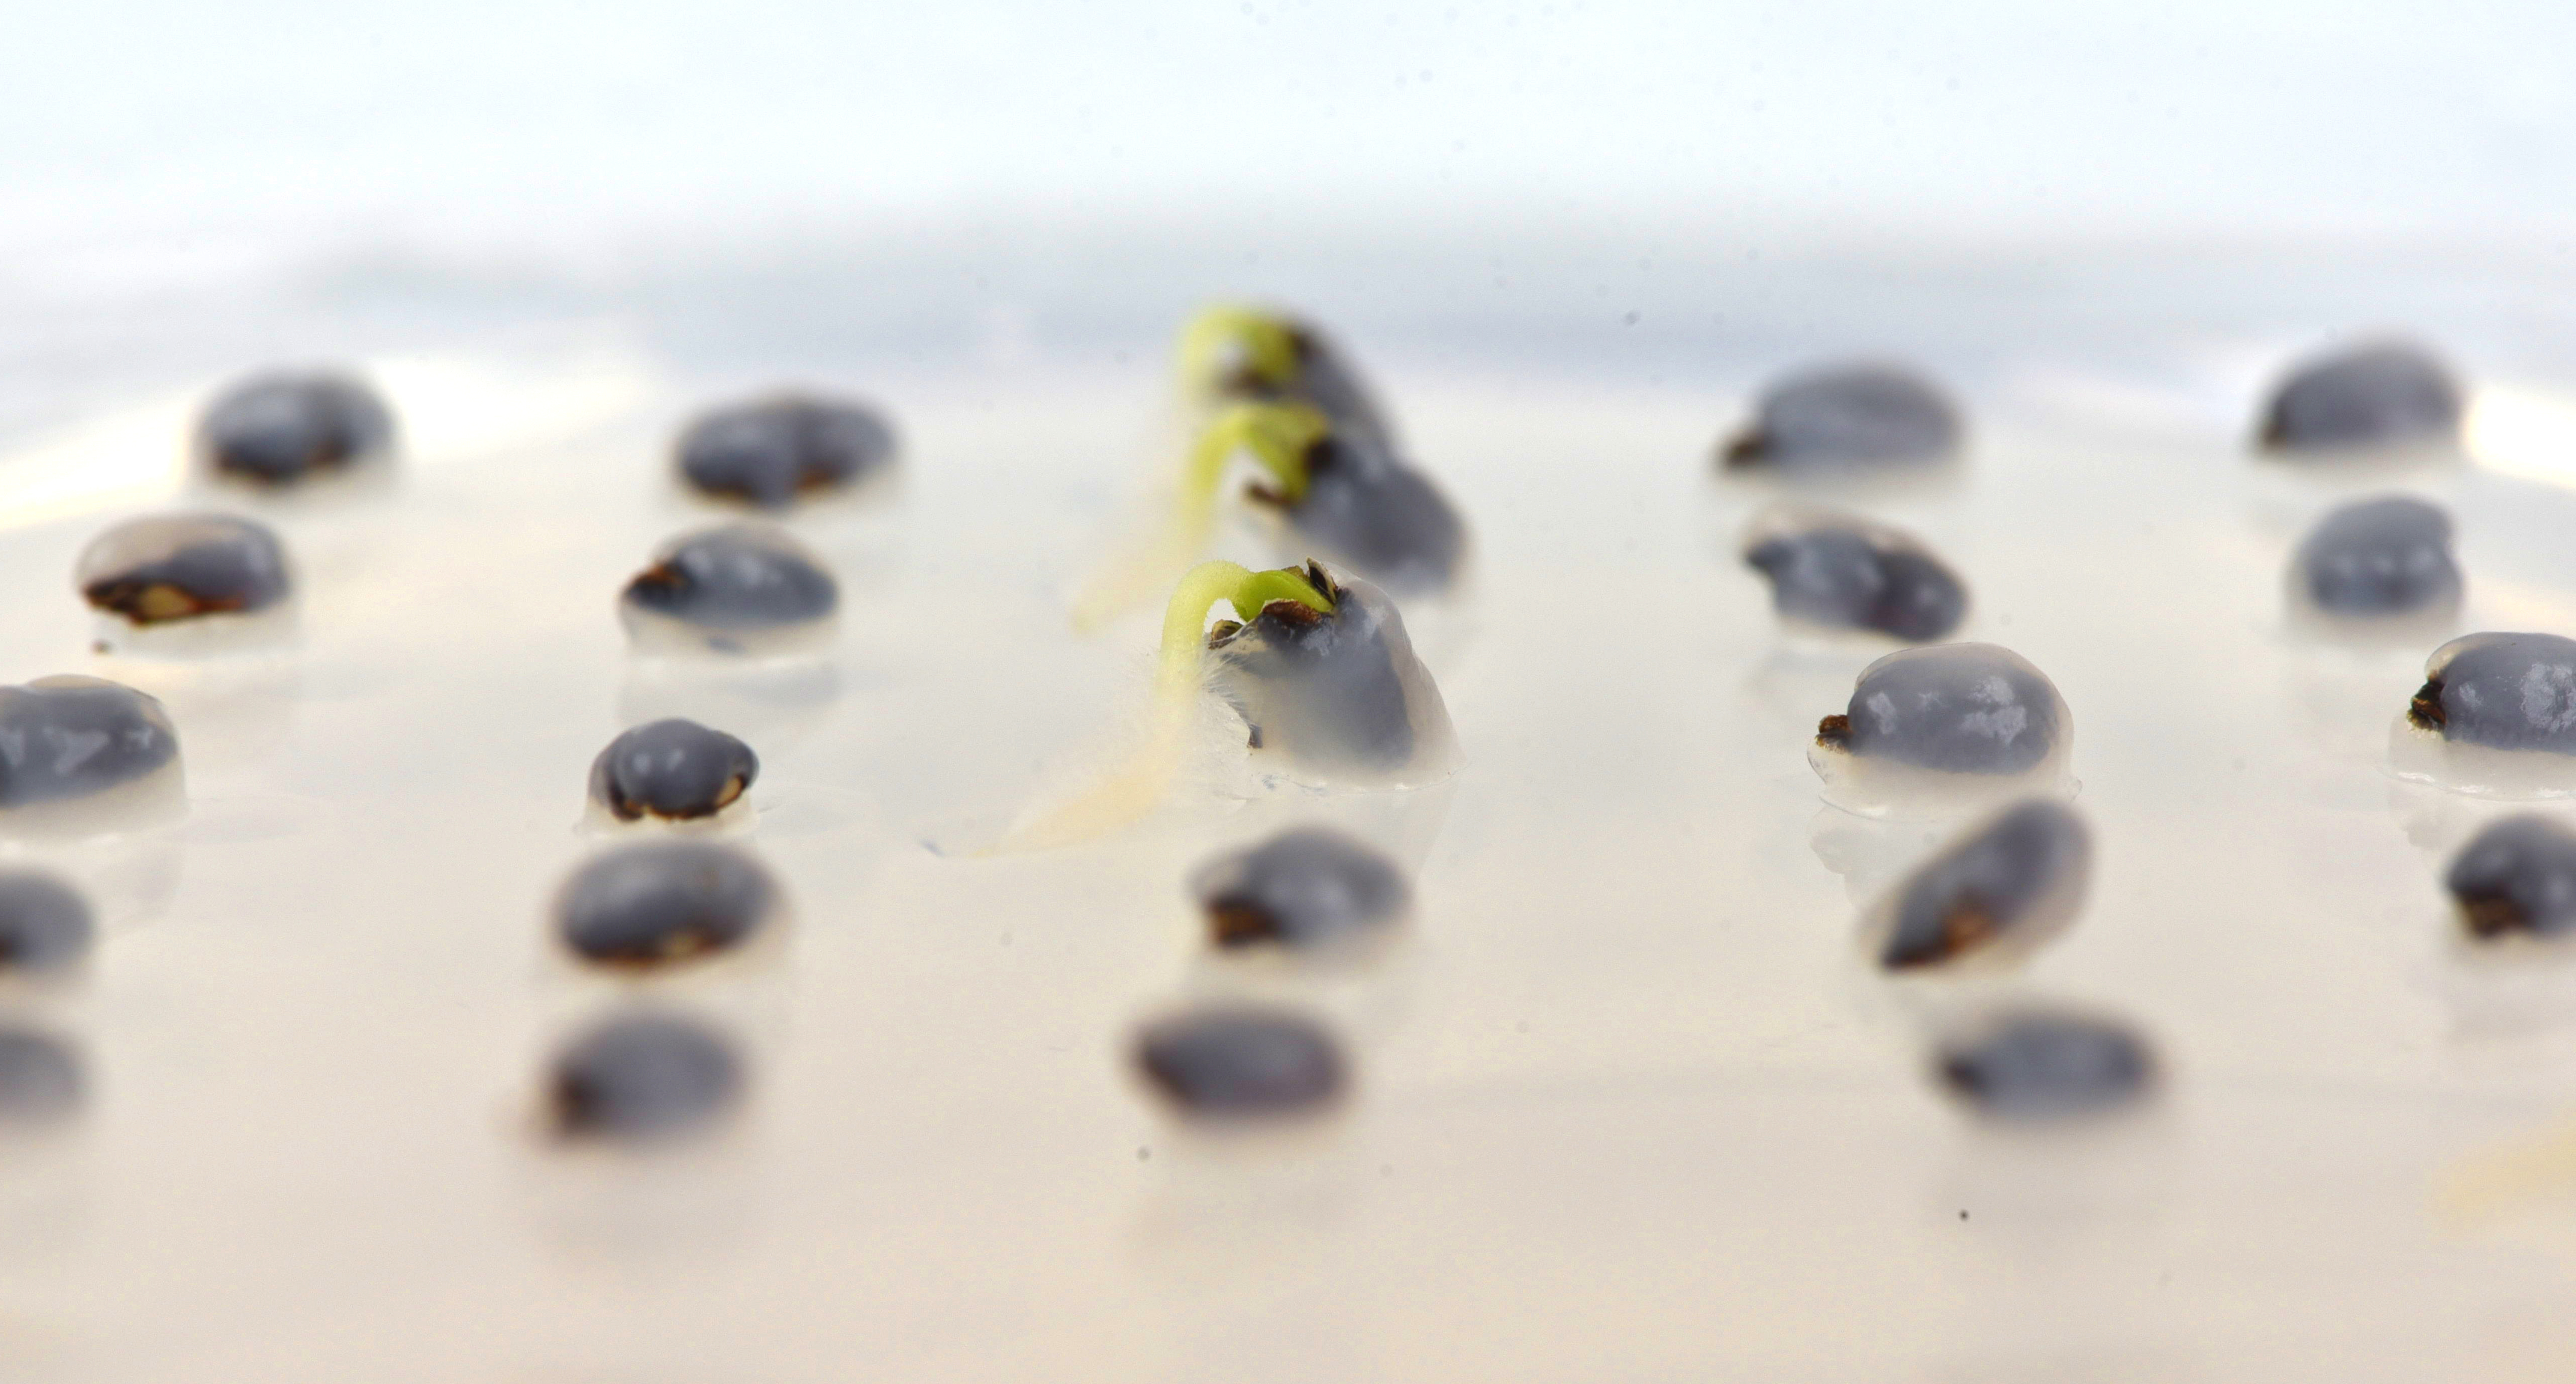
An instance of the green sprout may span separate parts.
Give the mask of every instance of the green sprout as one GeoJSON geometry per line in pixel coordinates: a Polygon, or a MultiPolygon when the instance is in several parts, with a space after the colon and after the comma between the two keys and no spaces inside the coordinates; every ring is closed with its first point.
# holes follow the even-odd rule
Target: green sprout
{"type": "Polygon", "coordinates": [[[1330,580],[1318,565],[1254,572],[1232,562],[1210,561],[1193,568],[1179,583],[1166,610],[1160,653],[1160,691],[1167,700],[1181,700],[1198,686],[1200,654],[1206,646],[1207,614],[1221,601],[1233,606],[1238,622],[1249,622],[1275,601],[1290,601],[1329,616],[1336,605],[1325,589],[1330,580]]]}
{"type": "Polygon", "coordinates": [[[1154,713],[1146,742],[1131,758],[1081,795],[1013,829],[991,852],[1045,849],[1091,840],[1146,817],[1163,799],[1180,763],[1201,684],[1202,657],[1210,642],[1208,615],[1221,601],[1231,606],[1240,622],[1249,622],[1275,603],[1290,602],[1325,616],[1335,612],[1338,587],[1320,565],[1255,572],[1232,562],[1210,561],[1191,569],[1179,583],[1167,606],[1160,649],[1154,713]]]}
{"type": "Polygon", "coordinates": [[[1291,384],[1299,370],[1299,355],[1293,331],[1283,320],[1257,310],[1235,305],[1219,305],[1203,310],[1185,327],[1179,356],[1185,384],[1194,393],[1219,394],[1242,388],[1279,389],[1291,384]]]}
{"type": "Polygon", "coordinates": [[[1270,478],[1252,493],[1274,504],[1293,505],[1304,497],[1308,483],[1307,456],[1332,433],[1331,423],[1319,410],[1302,403],[1250,402],[1226,406],[1201,432],[1187,460],[1169,520],[1155,537],[1126,558],[1112,563],[1076,603],[1076,627],[1089,629],[1119,611],[1141,602],[1205,548],[1215,519],[1218,487],[1232,458],[1244,454],[1270,478]]]}

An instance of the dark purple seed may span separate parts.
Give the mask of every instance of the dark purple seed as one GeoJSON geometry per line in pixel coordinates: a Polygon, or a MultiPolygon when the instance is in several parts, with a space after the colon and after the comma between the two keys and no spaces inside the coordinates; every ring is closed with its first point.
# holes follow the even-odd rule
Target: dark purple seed
{"type": "Polygon", "coordinates": [[[2408,719],[2419,728],[2437,731],[2448,741],[2504,749],[2576,754],[2576,641],[2557,635],[2534,633],[2479,633],[2448,642],[2427,661],[2427,680],[2409,704],[2408,719]]]}
{"type": "Polygon", "coordinates": [[[703,1127],[729,1110],[739,1100],[744,1082],[741,1064],[725,1040],[692,1021],[665,1015],[633,1014],[604,1021],[568,1045],[555,1059],[549,1097],[556,1127],[572,1136],[644,1140],[666,1137],[703,1127]]]}
{"type": "Polygon", "coordinates": [[[1831,629],[1868,630],[1915,642],[1938,640],[1955,629],[1965,612],[1968,596],[1961,580],[1911,536],[1846,514],[1803,510],[1767,516],[1749,537],[1744,561],[1769,579],[1776,611],[1783,619],[1831,629]]]}
{"type": "Polygon", "coordinates": [[[876,412],[854,403],[787,395],[721,408],[705,414],[685,431],[678,445],[678,466],[687,484],[707,495],[774,509],[787,507],[797,500],[860,482],[890,467],[896,447],[893,432],[876,412]]]}
{"type": "Polygon", "coordinates": [[[1721,459],[1728,468],[1769,467],[1788,472],[1829,472],[1843,468],[1942,460],[1957,450],[1962,431],[1956,412],[1936,388],[1908,370],[1885,365],[1853,364],[1820,368],[1789,376],[1763,392],[1753,422],[1724,446],[1721,459]]]}
{"type": "Polygon", "coordinates": [[[1309,564],[1309,577],[1335,606],[1328,614],[1291,600],[1272,601],[1246,624],[1218,624],[1208,639],[1217,659],[1216,687],[1245,715],[1254,745],[1316,766],[1385,771],[1406,765],[1414,756],[1418,736],[1399,661],[1411,663],[1410,646],[1391,601],[1364,582],[1338,583],[1319,566],[1309,564]]]}
{"type": "Polygon", "coordinates": [[[1306,487],[1299,499],[1282,507],[1285,520],[1319,548],[1386,589],[1399,595],[1446,590],[1456,578],[1466,556],[1466,527],[1449,501],[1429,479],[1400,460],[1383,444],[1363,434],[1333,434],[1318,442],[1305,455],[1306,487]]]}
{"type": "Polygon", "coordinates": [[[1909,875],[1896,894],[1879,960],[1890,970],[1937,966],[1977,952],[2021,951],[2049,938],[2073,918],[2089,873],[2091,837],[2076,813],[2054,800],[2038,799],[2017,805],[1982,824],[1909,875]]]}
{"type": "Polygon", "coordinates": [[[76,1111],[85,1096],[85,1085],[80,1058],[68,1045],[51,1036],[28,1028],[0,1027],[0,1122],[18,1125],[35,1125],[54,1122],[76,1111]]]}
{"type": "Polygon", "coordinates": [[[94,929],[90,907],[76,891],[50,875],[26,871],[0,873],[0,967],[31,972],[57,969],[83,958],[91,945],[94,929]]]}
{"type": "Polygon", "coordinates": [[[1318,827],[1286,831],[1259,845],[1221,857],[1202,868],[1192,883],[1217,946],[1236,948],[1270,943],[1295,949],[1330,945],[1377,931],[1396,923],[1410,906],[1410,888],[1394,863],[1374,850],[1339,833],[1318,827]]]}
{"type": "Polygon", "coordinates": [[[782,638],[820,632],[837,611],[837,583],[830,572],[783,530],[765,524],[736,524],[695,532],[666,547],[653,564],[631,580],[624,593],[621,608],[630,629],[642,633],[642,622],[667,621],[687,630],[689,639],[721,652],[741,652],[782,638]]]}
{"type": "Polygon", "coordinates": [[[1147,1024],[1136,1039],[1135,1060],[1146,1080],[1186,1113],[1216,1117],[1267,1117],[1306,1114],[1333,1103],[1345,1087],[1345,1065],[1334,1039],[1312,1022],[1293,1013],[1248,1007],[1198,1009],[1147,1024]]]}
{"type": "Polygon", "coordinates": [[[754,858],[729,846],[695,841],[656,841],[615,848],[597,855],[580,868],[565,887],[557,908],[558,935],[573,952],[593,962],[626,967],[657,967],[723,951],[746,941],[766,924],[777,907],[778,891],[767,870],[754,858]]]}
{"type": "Polygon", "coordinates": [[[673,819],[709,817],[736,801],[758,775],[758,759],[749,746],[735,737],[677,717],[636,727],[617,736],[593,762],[590,779],[591,798],[620,820],[635,820],[648,815],[673,819]]]}
{"type": "Polygon", "coordinates": [[[2456,607],[2461,595],[2461,576],[2450,551],[2451,522],[2440,508],[2412,497],[2390,496],[2351,503],[2329,512],[2301,542],[2294,560],[2294,582],[2309,604],[2328,614],[2351,617],[2399,615],[2456,607]]]}
{"type": "Polygon", "coordinates": [[[2027,1010],[2000,1015],[1943,1045],[1935,1061],[1938,1078],[1953,1094],[1983,1114],[2003,1120],[2041,1122],[2101,1114],[2140,1099],[2152,1084],[2156,1064],[2144,1041],[2123,1026],[2101,1019],[2067,1013],[2027,1010]]]}
{"type": "Polygon", "coordinates": [[[76,563],[75,582],[89,605],[142,626],[217,614],[258,612],[275,606],[288,598],[290,583],[283,547],[267,527],[250,520],[218,514],[181,514],[132,520],[107,530],[89,544],[76,563]]]}
{"type": "Polygon", "coordinates": [[[2298,365],[2276,389],[2264,413],[2258,439],[2261,446],[2278,452],[2323,451],[2437,442],[2456,438],[2462,411],[2460,389],[2445,366],[2422,348],[2390,341],[2366,345],[2313,358],[2298,365]]]}
{"type": "Polygon", "coordinates": [[[392,414],[367,386],[349,377],[325,373],[280,373],[255,377],[234,386],[210,405],[200,424],[198,446],[203,461],[219,475],[266,487],[283,487],[351,468],[390,450],[393,432],[392,414]]]}
{"type": "Polygon", "coordinates": [[[2576,931],[2576,832],[2552,819],[2529,813],[2500,819],[2484,828],[2461,849],[2449,868],[2445,882],[2458,907],[2463,924],[2472,935],[2489,939],[2517,933],[2556,938],[2576,931]]]}
{"type": "Polygon", "coordinates": [[[2044,762],[2070,728],[2064,704],[2047,678],[2020,656],[1993,644],[1961,643],[1901,650],[1877,660],[1861,673],[1845,714],[1826,717],[1819,725],[1818,742],[1830,748],[1933,770],[1989,775],[2020,774],[2044,762]]]}
{"type": "Polygon", "coordinates": [[[81,798],[142,779],[178,762],[177,738],[169,719],[158,700],[120,684],[85,676],[67,675],[39,679],[24,686],[0,687],[0,808],[81,798]]]}

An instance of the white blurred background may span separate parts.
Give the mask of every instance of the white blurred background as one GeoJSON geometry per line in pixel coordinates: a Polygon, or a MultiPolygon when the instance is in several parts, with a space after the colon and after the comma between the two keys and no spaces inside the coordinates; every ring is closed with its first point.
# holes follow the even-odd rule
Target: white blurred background
{"type": "Polygon", "coordinates": [[[2308,338],[2394,324],[2426,331],[2480,362],[2530,374],[2558,368],[2546,303],[2565,289],[2576,214],[2576,11],[2538,3],[2413,6],[2347,0],[1723,4],[1068,3],[1064,5],[254,0],[223,6],[108,2],[17,7],[0,61],[0,435],[39,425],[114,393],[252,360],[406,348],[553,323],[610,324],[684,364],[1109,363],[1156,350],[1176,314],[1215,292],[1288,297],[1386,352],[1542,361],[1629,378],[1739,375],[1804,351],[1885,348],[1942,356],[1963,371],[2032,343],[2152,370],[2144,340],[2308,338]]]}

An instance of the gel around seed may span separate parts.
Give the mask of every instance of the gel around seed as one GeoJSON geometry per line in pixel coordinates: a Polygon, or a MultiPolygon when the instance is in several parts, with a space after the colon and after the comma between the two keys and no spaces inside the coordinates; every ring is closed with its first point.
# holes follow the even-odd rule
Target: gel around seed
{"type": "Polygon", "coordinates": [[[625,1015],[602,1022],[567,1045],[555,1058],[547,1097],[555,1127],[567,1136],[616,1140],[657,1140],[704,1128],[738,1104],[744,1084],[742,1064],[724,1038],[690,1020],[650,1013],[625,1015]]]}
{"type": "Polygon", "coordinates": [[[1757,403],[1755,419],[1721,448],[1722,465],[1730,469],[1769,468],[1787,474],[1822,473],[1941,461],[1956,453],[1963,433],[1956,410],[1935,387],[1909,370],[1887,365],[1856,363],[1819,368],[1787,376],[1764,391],[1757,403]]]}
{"type": "Polygon", "coordinates": [[[1335,1040],[1314,1022],[1291,1012],[1246,1006],[1209,1008],[1174,1015],[1147,1024],[1135,1038],[1133,1061],[1149,1085],[1182,1113],[1198,1117],[1256,1119],[1308,1115],[1332,1105],[1346,1085],[1345,1061],[1335,1040]]]}
{"type": "Polygon", "coordinates": [[[1454,736],[1438,689],[1415,656],[1394,603],[1369,583],[1337,578],[1318,564],[1309,564],[1305,576],[1325,598],[1323,610],[1299,600],[1267,600],[1248,621],[1219,623],[1206,637],[1211,685],[1243,717],[1254,756],[1309,782],[1416,783],[1445,775],[1454,759],[1454,736]]]}
{"type": "Polygon", "coordinates": [[[677,446],[677,465],[684,482],[701,495],[775,510],[866,482],[892,468],[896,447],[894,432],[877,412],[854,402],[785,395],[714,409],[686,429],[677,446]]]}
{"type": "Polygon", "coordinates": [[[267,489],[282,489],[371,467],[389,458],[394,434],[392,414],[369,387],[353,378],[329,373],[275,373],[242,381],[211,403],[200,423],[196,448],[201,462],[216,477],[267,489]]]}
{"type": "Polygon", "coordinates": [[[2066,929],[2079,911],[2090,874],[2091,838],[2081,819],[2067,806],[2046,798],[2022,802],[1974,826],[1909,875],[1867,917],[1863,926],[1879,964],[1890,971],[2016,961],[2066,929]]]}
{"type": "Polygon", "coordinates": [[[2419,729],[2436,732],[2446,741],[2512,751],[2534,751],[2556,755],[2576,755],[2576,640],[2544,633],[2478,633],[2453,640],[2436,651],[2426,663],[2426,681],[2409,704],[2408,720],[2419,729]]]}
{"type": "Polygon", "coordinates": [[[103,829],[137,823],[173,810],[185,801],[176,733],[160,702],[142,692],[102,679],[64,674],[0,689],[0,826],[94,825],[103,829]]]}
{"type": "Polygon", "coordinates": [[[1912,536],[1849,514],[1817,508],[1782,506],[1766,512],[1747,530],[1742,552],[1745,563],[1770,580],[1775,609],[1785,624],[1814,631],[1877,633],[1910,642],[1936,641],[1956,629],[1967,608],[1967,591],[1958,577],[1912,536]]]}
{"type": "Polygon", "coordinates": [[[260,618],[281,615],[292,599],[292,583],[283,547],[269,527],[245,518],[216,514],[176,514],[131,520],[110,528],[86,546],[75,564],[74,582],[87,604],[130,631],[165,629],[179,624],[228,625],[245,634],[260,618]]]}
{"type": "Polygon", "coordinates": [[[2071,714],[2052,683],[2037,668],[2009,650],[1991,644],[1959,643],[1900,650],[1877,660],[1861,673],[1845,712],[1822,718],[1808,758],[1826,784],[1828,800],[1854,811],[1877,814],[1903,807],[1962,803],[2030,790],[2063,791],[2072,741],[2071,714]]]}
{"type": "Polygon", "coordinates": [[[1399,921],[1410,907],[1410,887],[1396,864],[1375,850],[1339,832],[1313,826],[1286,831],[1258,845],[1218,857],[1199,870],[1191,883],[1216,945],[1230,949],[1272,945],[1294,950],[1316,949],[1351,942],[1382,931],[1399,921]]]}
{"type": "Polygon", "coordinates": [[[744,523],[696,531],[665,545],[652,564],[630,581],[620,601],[621,619],[638,651],[760,656],[806,651],[827,642],[835,626],[839,590],[833,575],[793,537],[773,525],[744,523]]]}
{"type": "Polygon", "coordinates": [[[765,927],[779,909],[779,891],[765,866],[733,847],[682,839],[621,846],[599,854],[579,868],[561,892],[556,908],[557,935],[572,952],[587,960],[613,966],[651,969],[714,954],[739,946],[765,927]]]}
{"type": "Polygon", "coordinates": [[[590,777],[590,800],[619,821],[633,821],[648,817],[685,821],[713,816],[738,800],[758,775],[758,759],[749,746],[735,737],[685,719],[671,718],[636,727],[617,736],[594,761],[590,777]]]}

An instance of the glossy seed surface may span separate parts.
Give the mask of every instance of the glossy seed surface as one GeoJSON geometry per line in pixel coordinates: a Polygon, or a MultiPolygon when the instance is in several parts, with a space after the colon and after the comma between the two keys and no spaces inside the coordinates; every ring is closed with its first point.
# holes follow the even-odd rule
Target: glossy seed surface
{"type": "Polygon", "coordinates": [[[1835,510],[1776,510],[1755,522],[1742,553],[1746,563],[1769,579],[1775,609],[1783,620],[1827,629],[1872,631],[1908,641],[1936,641],[1956,629],[1967,607],[1967,590],[1959,578],[1910,535],[1835,510]]]}
{"type": "Polygon", "coordinates": [[[1292,525],[1326,552],[1392,593],[1405,594],[1445,590],[1457,576],[1466,552],[1466,530],[1454,507],[1432,482],[1373,440],[1353,434],[1326,438],[1308,451],[1306,492],[1285,511],[1292,525]]]}
{"type": "Polygon", "coordinates": [[[2414,614],[2455,608],[2461,595],[2461,577],[2451,552],[2451,521],[2441,508],[2408,496],[2389,496],[2347,504],[2326,514],[2301,542],[2294,558],[2294,585],[2311,606],[2330,615],[2356,617],[2414,614]]]}
{"type": "Polygon", "coordinates": [[[144,778],[178,761],[177,736],[158,700],[112,681],[66,674],[40,679],[23,686],[0,687],[0,808],[84,798],[144,778]]]}
{"type": "Polygon", "coordinates": [[[2145,1041],[2123,1025],[2090,1016],[2032,1010],[2002,1015],[1944,1044],[1937,1057],[1937,1074],[1948,1090],[1981,1113],[2008,1121],[2046,1121],[2100,1114],[2134,1102],[2148,1093],[2156,1066],[2145,1041]]]}
{"type": "Polygon", "coordinates": [[[89,605],[142,626],[209,615],[258,612],[281,604],[291,591],[283,547],[269,527],[245,518],[214,514],[182,514],[134,519],[103,532],[85,548],[75,566],[75,582],[89,605]]]}
{"type": "Polygon", "coordinates": [[[211,404],[200,424],[199,447],[204,462],[219,475],[267,487],[283,487],[352,468],[389,450],[394,426],[390,412],[367,385],[340,375],[282,373],[253,378],[234,386],[211,404]]]}
{"type": "Polygon", "coordinates": [[[2527,814],[2503,818],[2483,828],[2455,856],[2444,879],[2468,932],[2488,939],[2514,933],[2554,937],[2576,932],[2576,831],[2550,818],[2527,814]]]}
{"type": "Polygon", "coordinates": [[[1818,743],[1856,755],[1948,772],[2001,776],[2031,770],[2047,759],[2068,731],[2069,718],[2053,684],[2032,665],[2007,649],[1989,644],[1962,643],[1901,650],[1873,662],[1858,679],[1846,714],[1826,717],[1819,727],[1818,743]]]}
{"type": "Polygon", "coordinates": [[[2021,803],[1980,824],[1903,880],[1881,923],[1880,965],[1893,970],[1936,966],[1972,955],[2020,954],[2054,936],[2073,920],[2090,872],[2090,833],[2075,812],[2052,799],[2021,803]]]}
{"type": "Polygon", "coordinates": [[[42,1124],[71,1114],[81,1103],[86,1090],[81,1061],[73,1050],[58,1038],[30,1029],[0,1026],[0,1120],[15,1124],[42,1124]]]}
{"type": "Polygon", "coordinates": [[[72,963],[88,953],[95,929],[90,906],[76,890],[50,875],[29,871],[0,872],[0,968],[33,971],[50,970],[72,963]]]}
{"type": "Polygon", "coordinates": [[[1886,365],[1855,364],[1822,368],[1786,377],[1761,394],[1753,422],[1726,445],[1723,460],[1728,467],[1769,466],[1789,471],[1937,460],[1956,450],[1962,433],[1956,411],[1935,387],[1910,371],[1886,365]]]}
{"type": "Polygon", "coordinates": [[[867,479],[891,466],[896,446],[894,434],[877,412],[855,403],[787,395],[712,410],[687,428],[678,445],[678,467],[687,484],[703,494],[775,509],[867,479]]]}
{"type": "Polygon", "coordinates": [[[774,636],[821,633],[837,610],[838,582],[805,548],[783,530],[764,524],[738,524],[697,531],[674,542],[628,584],[620,605],[630,631],[645,640],[654,620],[680,627],[706,648],[720,652],[750,651],[771,642],[774,636]]]}
{"type": "Polygon", "coordinates": [[[1241,627],[1218,626],[1209,641],[1218,661],[1217,688],[1245,715],[1255,749],[1318,769],[1387,774],[1414,761],[1420,739],[1415,717],[1437,718],[1436,737],[1447,735],[1446,713],[1418,667],[1391,601],[1364,582],[1341,583],[1332,613],[1320,613],[1293,601],[1274,601],[1241,627]]]}
{"type": "Polygon", "coordinates": [[[750,747],[738,738],[685,719],[671,718],[636,727],[617,736],[593,762],[590,779],[591,799],[621,821],[649,816],[683,820],[710,816],[736,801],[758,775],[758,759],[750,747]]]}
{"type": "Polygon", "coordinates": [[[638,1014],[609,1019],[577,1038],[555,1058],[549,1098],[557,1127],[569,1135],[624,1139],[652,1139],[703,1127],[737,1103],[744,1084],[742,1065],[725,1039],[693,1021],[666,1015],[638,1014]]]}
{"type": "Polygon", "coordinates": [[[2420,348],[2398,343],[2377,343],[2319,357],[2297,366],[2275,391],[2266,408],[2258,437],[2262,446],[2279,451],[2322,451],[2435,442],[2456,438],[2461,415],[2461,391],[2445,365],[2420,348]]]}
{"type": "Polygon", "coordinates": [[[756,859],[732,847],[696,841],[660,841],[618,847],[594,857],[577,871],[563,891],[557,907],[557,929],[564,944],[583,958],[610,965],[648,967],[688,960],[734,947],[762,929],[778,906],[778,891],[768,871],[756,859]]]}
{"type": "Polygon", "coordinates": [[[1345,1083],[1345,1064],[1335,1040],[1314,1022],[1286,1011],[1229,1006],[1195,1011],[1157,1020],[1140,1030],[1133,1058],[1147,1081],[1173,1104],[1189,1114],[1217,1117],[1262,1117],[1306,1113],[1328,1105],[1340,1095],[1345,1083]]]}
{"type": "Polygon", "coordinates": [[[1410,904],[1410,888],[1396,864],[1374,849],[1339,832],[1323,828],[1300,828],[1282,833],[1254,847],[1219,857],[1200,870],[1192,883],[1216,944],[1228,948],[1273,944],[1296,949],[1325,946],[1375,932],[1400,920],[1410,904]]]}
{"type": "Polygon", "coordinates": [[[2427,664],[2427,680],[2409,705],[2408,718],[2419,728],[2438,731],[2446,740],[2501,749],[2576,754],[2576,640],[2542,633],[2479,633],[2454,640],[2438,649],[2427,664]]]}

